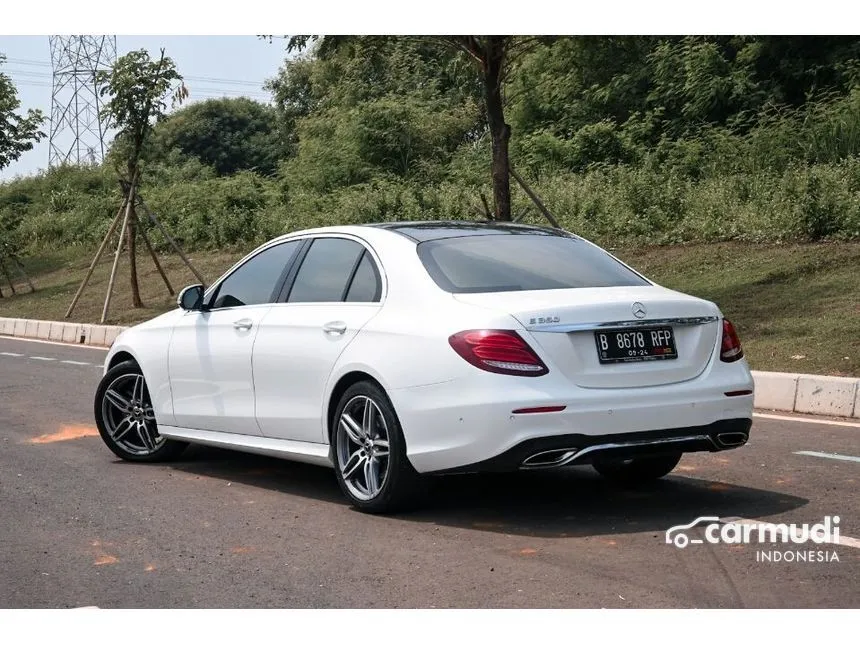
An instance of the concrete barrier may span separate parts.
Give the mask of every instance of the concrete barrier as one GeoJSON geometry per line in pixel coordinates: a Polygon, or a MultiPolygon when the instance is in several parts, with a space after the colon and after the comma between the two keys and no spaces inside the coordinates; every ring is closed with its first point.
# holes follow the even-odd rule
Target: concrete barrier
{"type": "Polygon", "coordinates": [[[92,346],[109,347],[120,333],[128,327],[107,325],[7,318],[0,317],[0,335],[28,338],[92,346]]]}
{"type": "Polygon", "coordinates": [[[804,376],[798,378],[797,393],[794,410],[803,413],[849,417],[860,412],[854,409],[858,384],[857,379],[821,376],[804,376]]]}
{"type": "Polygon", "coordinates": [[[787,411],[794,411],[798,380],[802,374],[771,372],[764,372],[752,371],[755,383],[755,406],[759,408],[787,411]]]}

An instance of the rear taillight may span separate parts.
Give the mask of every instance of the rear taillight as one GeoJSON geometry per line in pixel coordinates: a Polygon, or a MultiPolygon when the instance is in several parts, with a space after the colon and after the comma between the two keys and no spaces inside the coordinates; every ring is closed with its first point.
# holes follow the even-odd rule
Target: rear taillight
{"type": "Polygon", "coordinates": [[[723,319],[723,327],[721,349],[720,357],[723,362],[733,362],[743,358],[743,350],[737,333],[733,325],[728,319],[723,319]]]}
{"type": "Polygon", "coordinates": [[[486,371],[503,374],[523,376],[541,376],[548,372],[547,367],[517,332],[510,330],[467,330],[450,336],[448,340],[452,348],[469,363],[486,371]]]}

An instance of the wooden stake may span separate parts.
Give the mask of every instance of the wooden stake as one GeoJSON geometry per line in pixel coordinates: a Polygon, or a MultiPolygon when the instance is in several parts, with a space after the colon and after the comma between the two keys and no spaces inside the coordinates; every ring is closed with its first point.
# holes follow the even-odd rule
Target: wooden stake
{"type": "Polygon", "coordinates": [[[87,285],[92,275],[94,270],[109,242],[120,220],[127,205],[127,195],[126,195],[99,248],[89,267],[87,274],[78,289],[64,317],[68,319],[71,315],[83,291],[87,285]]]}
{"type": "Polygon", "coordinates": [[[523,189],[554,228],[560,229],[561,228],[558,223],[546,207],[537,196],[513,168],[509,165],[509,170],[511,175],[523,189]]]}
{"type": "Polygon", "coordinates": [[[205,288],[205,280],[200,273],[196,270],[180,248],[153,213],[150,211],[141,198],[139,198],[139,204],[144,210],[149,218],[159,229],[164,236],[186,265],[205,288]]]}
{"type": "Polygon", "coordinates": [[[106,321],[108,312],[120,256],[123,247],[127,227],[131,214],[135,188],[133,183],[130,187],[124,217],[122,223],[119,239],[110,276],[105,300],[100,322],[103,323],[106,321]]]}
{"type": "Polygon", "coordinates": [[[23,275],[27,283],[31,290],[31,292],[35,292],[35,288],[30,278],[26,272],[23,265],[19,259],[16,255],[12,255],[11,258],[16,267],[21,275],[23,275]]]}
{"type": "Polygon", "coordinates": [[[480,198],[484,207],[485,217],[487,220],[492,221],[495,219],[493,214],[489,206],[488,201],[484,194],[480,193],[480,198]]]}
{"type": "Polygon", "coordinates": [[[8,283],[13,295],[17,293],[14,287],[14,285],[8,272],[5,263],[5,257],[0,257],[0,270],[2,272],[8,283]]]}
{"type": "Polygon", "coordinates": [[[157,257],[152,247],[145,231],[144,227],[140,226],[139,231],[146,247],[154,264],[166,285],[170,295],[175,295],[174,290],[157,257]]]}

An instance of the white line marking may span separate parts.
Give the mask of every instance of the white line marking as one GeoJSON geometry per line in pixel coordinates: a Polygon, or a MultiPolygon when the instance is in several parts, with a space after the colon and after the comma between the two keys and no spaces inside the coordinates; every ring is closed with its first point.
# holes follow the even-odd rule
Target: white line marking
{"type": "Polygon", "coordinates": [[[33,360],[48,361],[54,361],[58,359],[52,357],[34,356],[30,356],[29,358],[33,360]]]}
{"type": "Polygon", "coordinates": [[[8,356],[13,357],[21,357],[25,355],[23,354],[15,353],[11,352],[0,352],[0,355],[8,356]]]}
{"type": "Polygon", "coordinates": [[[809,423],[823,425],[830,425],[839,426],[860,428],[860,423],[845,421],[840,421],[825,419],[818,419],[806,417],[798,417],[758,413],[754,413],[752,416],[767,419],[805,423],[809,423]]]}
{"type": "Polygon", "coordinates": [[[74,365],[85,366],[91,365],[91,363],[79,361],[71,360],[61,360],[60,362],[62,363],[74,365]]]}
{"type": "Polygon", "coordinates": [[[851,456],[834,453],[827,453],[812,451],[797,451],[792,454],[818,457],[832,459],[836,460],[851,461],[860,463],[860,457],[851,456]]]}
{"type": "Polygon", "coordinates": [[[94,350],[109,351],[109,347],[104,347],[94,346],[77,343],[70,343],[28,338],[16,337],[14,336],[0,335],[0,340],[9,340],[57,345],[67,347],[71,347],[94,350]]]}
{"type": "MultiPolygon", "coordinates": [[[[720,523],[725,524],[733,524],[757,526],[763,526],[769,530],[775,530],[778,525],[773,523],[737,517],[726,517],[719,519],[720,523]]],[[[845,546],[860,549],[860,540],[852,537],[841,535],[836,543],[828,541],[824,543],[835,544],[839,546],[845,546]]],[[[802,536],[802,532],[794,531],[798,537],[802,536]]],[[[784,524],[791,524],[791,521],[784,524]]]]}

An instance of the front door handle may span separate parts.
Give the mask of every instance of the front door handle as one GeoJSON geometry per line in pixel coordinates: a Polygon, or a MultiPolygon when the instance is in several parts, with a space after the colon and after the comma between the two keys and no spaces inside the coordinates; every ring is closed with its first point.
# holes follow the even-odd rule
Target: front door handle
{"type": "Polygon", "coordinates": [[[246,331],[251,329],[253,325],[253,320],[246,318],[232,322],[234,329],[242,331],[246,331]]]}
{"type": "Polygon", "coordinates": [[[323,325],[323,329],[324,333],[331,335],[340,335],[344,334],[347,328],[346,322],[338,321],[333,321],[323,325]]]}

